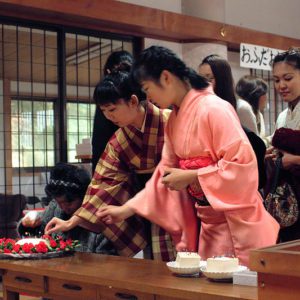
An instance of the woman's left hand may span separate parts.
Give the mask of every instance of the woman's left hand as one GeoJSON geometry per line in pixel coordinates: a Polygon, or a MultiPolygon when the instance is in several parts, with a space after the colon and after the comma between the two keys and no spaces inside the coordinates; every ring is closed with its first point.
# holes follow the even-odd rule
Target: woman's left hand
{"type": "Polygon", "coordinates": [[[287,152],[281,151],[282,153],[282,165],[283,169],[288,169],[295,165],[299,165],[300,163],[300,156],[291,154],[287,152]]]}
{"type": "Polygon", "coordinates": [[[175,190],[179,191],[185,189],[189,185],[194,182],[197,177],[197,170],[184,170],[177,168],[166,168],[165,170],[165,174],[162,179],[162,183],[171,190],[175,190]]]}

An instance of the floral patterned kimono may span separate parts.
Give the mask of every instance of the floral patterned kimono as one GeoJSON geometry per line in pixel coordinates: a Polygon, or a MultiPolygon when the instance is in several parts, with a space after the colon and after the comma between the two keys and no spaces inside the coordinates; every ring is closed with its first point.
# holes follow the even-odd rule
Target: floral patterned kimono
{"type": "Polygon", "coordinates": [[[217,97],[210,87],[202,91],[190,90],[184,99],[179,110],[172,112],[165,131],[165,143],[161,162],[152,176],[151,180],[147,182],[146,187],[127,203],[136,212],[161,226],[171,233],[176,243],[177,250],[187,249],[192,251],[197,249],[203,259],[218,255],[234,255],[239,258],[241,264],[248,265],[250,249],[268,246],[276,243],[279,225],[264,208],[262,200],[258,191],[258,175],[256,158],[251,146],[240,124],[238,117],[230,104],[217,97]],[[211,159],[212,163],[207,166],[198,169],[198,179],[209,205],[198,206],[185,191],[178,192],[167,189],[160,181],[166,166],[179,168],[179,161],[191,159],[200,157],[211,159]],[[201,220],[201,228],[200,235],[197,229],[197,223],[196,214],[201,220]],[[198,238],[200,243],[197,248],[198,238]]]}
{"type": "MultiPolygon", "coordinates": [[[[132,256],[146,247],[147,239],[145,232],[145,222],[136,216],[117,224],[110,225],[99,223],[95,214],[98,208],[102,205],[121,205],[136,194],[141,188],[137,186],[136,177],[149,179],[160,160],[164,141],[164,128],[170,114],[170,110],[161,110],[152,104],[147,102],[146,107],[146,115],[144,123],[144,128],[140,130],[132,126],[119,128],[109,141],[102,156],[97,164],[93,178],[89,186],[81,208],[74,214],[87,221],[82,226],[90,230],[97,232],[102,232],[114,245],[120,255],[127,256],[132,256]]],[[[155,259],[169,260],[174,257],[174,251],[170,236],[161,228],[153,224],[150,229],[151,230],[152,250],[155,259]]]]}
{"type": "MultiPolygon", "coordinates": [[[[276,124],[277,134],[273,134],[272,145],[276,148],[287,152],[296,155],[300,155],[300,145],[299,141],[300,139],[299,135],[300,129],[300,102],[298,102],[292,111],[290,107],[288,107],[280,113],[277,119],[276,124]]],[[[298,207],[300,203],[300,165],[292,165],[288,170],[284,170],[283,174],[280,176],[286,176],[295,193],[298,200],[298,207]]],[[[295,224],[281,229],[279,233],[279,238],[280,242],[285,242],[295,240],[300,238],[300,217],[299,217],[295,224]]],[[[272,179],[269,181],[272,182],[272,179]]]]}

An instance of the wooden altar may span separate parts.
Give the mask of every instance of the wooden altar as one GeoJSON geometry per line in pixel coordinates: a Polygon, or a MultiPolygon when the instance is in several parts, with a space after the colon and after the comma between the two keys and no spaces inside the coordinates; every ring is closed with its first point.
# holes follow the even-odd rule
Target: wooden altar
{"type": "Polygon", "coordinates": [[[3,277],[4,300],[18,299],[19,293],[23,293],[55,299],[77,299],[94,300],[103,299],[107,300],[114,299],[128,299],[135,300],[140,299],[173,300],[178,299],[223,300],[243,299],[248,300],[257,300],[257,287],[239,286],[229,283],[219,283],[211,282],[204,277],[196,278],[183,278],[172,275],[165,263],[148,260],[137,259],[103,255],[86,253],[77,253],[73,256],[52,259],[32,260],[0,260],[0,267],[3,277]]]}
{"type": "Polygon", "coordinates": [[[250,258],[250,268],[258,272],[258,299],[261,300],[300,300],[300,240],[284,243],[273,246],[251,251],[250,258]]]}

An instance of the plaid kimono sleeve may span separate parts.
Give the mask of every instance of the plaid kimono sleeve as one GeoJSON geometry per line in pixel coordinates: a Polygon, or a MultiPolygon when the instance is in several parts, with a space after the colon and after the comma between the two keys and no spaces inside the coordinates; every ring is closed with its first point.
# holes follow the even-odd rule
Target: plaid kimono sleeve
{"type": "Polygon", "coordinates": [[[120,255],[127,256],[132,256],[146,247],[146,242],[144,230],[144,223],[140,217],[134,216],[120,223],[108,225],[98,221],[95,214],[98,208],[104,205],[121,205],[127,202],[133,195],[133,190],[130,173],[126,164],[121,161],[122,153],[122,149],[115,149],[112,144],[108,144],[97,166],[92,180],[89,186],[81,208],[79,208],[75,214],[85,220],[83,227],[96,232],[102,232],[114,245],[120,255]]]}

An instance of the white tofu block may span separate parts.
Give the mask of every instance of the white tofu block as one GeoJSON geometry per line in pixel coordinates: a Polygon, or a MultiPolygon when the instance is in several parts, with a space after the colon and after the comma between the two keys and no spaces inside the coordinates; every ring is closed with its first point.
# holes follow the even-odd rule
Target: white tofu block
{"type": "Polygon", "coordinates": [[[192,267],[199,266],[201,258],[198,253],[194,252],[178,252],[176,258],[176,262],[179,267],[192,267]]]}
{"type": "Polygon", "coordinates": [[[233,284],[239,285],[256,286],[257,286],[257,272],[256,272],[248,270],[244,271],[238,272],[233,273],[233,284]]]}
{"type": "Polygon", "coordinates": [[[230,257],[217,257],[213,258],[208,258],[207,261],[207,265],[206,270],[209,272],[234,272],[238,270],[239,266],[239,260],[238,258],[230,257]]]}

